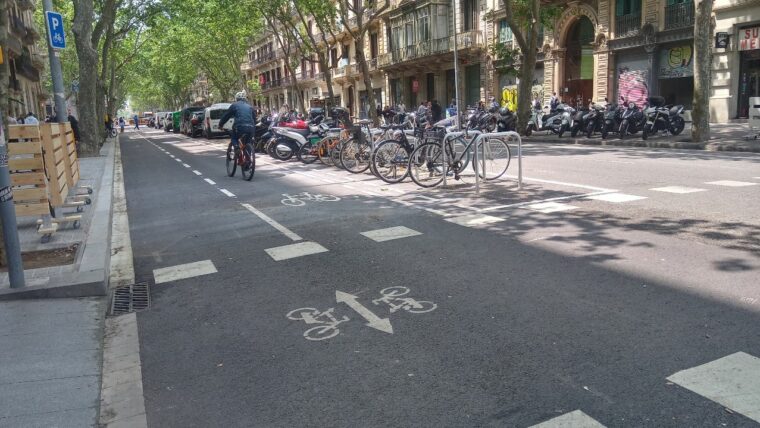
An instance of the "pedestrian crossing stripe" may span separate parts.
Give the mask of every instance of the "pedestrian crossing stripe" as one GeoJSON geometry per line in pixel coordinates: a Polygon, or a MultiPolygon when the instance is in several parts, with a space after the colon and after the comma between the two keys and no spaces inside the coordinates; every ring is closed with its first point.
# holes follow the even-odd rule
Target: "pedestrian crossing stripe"
{"type": "Polygon", "coordinates": [[[381,242],[415,236],[421,235],[421,233],[403,226],[397,226],[383,229],[373,230],[365,232],[361,232],[362,235],[376,242],[381,242]]]}
{"type": "Polygon", "coordinates": [[[530,427],[531,428],[606,428],[606,427],[580,410],[575,410],[575,411],[567,413],[544,422],[530,427]]]}

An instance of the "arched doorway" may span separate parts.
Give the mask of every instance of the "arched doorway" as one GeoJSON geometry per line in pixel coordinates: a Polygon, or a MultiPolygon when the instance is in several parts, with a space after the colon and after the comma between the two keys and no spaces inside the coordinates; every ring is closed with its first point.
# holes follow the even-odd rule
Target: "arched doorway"
{"type": "Polygon", "coordinates": [[[594,25],[587,16],[581,15],[579,19],[574,22],[568,30],[566,38],[566,47],[564,58],[563,101],[575,106],[576,100],[580,98],[584,103],[593,96],[594,69],[594,53],[593,49],[594,35],[594,25]]]}

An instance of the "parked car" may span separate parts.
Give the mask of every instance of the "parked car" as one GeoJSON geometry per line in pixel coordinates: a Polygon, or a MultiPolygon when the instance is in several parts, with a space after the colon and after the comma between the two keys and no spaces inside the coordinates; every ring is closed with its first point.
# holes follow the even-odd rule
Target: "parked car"
{"type": "Polygon", "coordinates": [[[168,112],[162,111],[163,112],[159,112],[155,115],[156,119],[156,128],[159,129],[164,129],[166,116],[168,112]]]}
{"type": "Polygon", "coordinates": [[[163,124],[163,128],[165,132],[169,132],[173,130],[173,112],[168,112],[164,114],[163,124]]]}
{"type": "Polygon", "coordinates": [[[176,133],[180,132],[180,127],[181,117],[182,111],[176,111],[171,114],[172,116],[172,132],[176,133]]]}
{"type": "Polygon", "coordinates": [[[187,107],[181,111],[180,133],[193,137],[196,131],[202,132],[202,116],[199,120],[198,112],[202,115],[205,107],[187,107]]]}
{"type": "MultiPolygon", "coordinates": [[[[219,136],[228,134],[228,131],[224,129],[220,129],[218,125],[222,116],[225,114],[231,105],[230,103],[217,103],[206,108],[204,112],[204,116],[203,135],[207,138],[211,138],[215,136],[219,136]]],[[[229,121],[230,125],[233,123],[234,119],[229,121]]]]}

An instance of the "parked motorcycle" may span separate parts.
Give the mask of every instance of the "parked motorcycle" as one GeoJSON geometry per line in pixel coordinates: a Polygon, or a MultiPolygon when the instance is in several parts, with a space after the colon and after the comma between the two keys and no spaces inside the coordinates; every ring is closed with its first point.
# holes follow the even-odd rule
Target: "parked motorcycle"
{"type": "MultiPolygon", "coordinates": [[[[294,125],[297,123],[291,122],[286,122],[272,128],[273,138],[275,140],[271,149],[271,153],[277,160],[287,161],[295,154],[301,159],[301,148],[308,143],[315,145],[319,140],[323,138],[324,134],[330,127],[326,124],[318,125],[322,120],[322,115],[307,123],[306,129],[292,127],[288,125],[294,125]]],[[[314,156],[314,160],[318,159],[314,156]]]]}
{"type": "Polygon", "coordinates": [[[631,135],[643,130],[646,122],[643,113],[634,102],[628,102],[621,115],[621,119],[618,132],[620,139],[624,139],[627,135],[631,135]]]}
{"type": "Polygon", "coordinates": [[[607,139],[609,132],[618,132],[622,113],[624,109],[616,104],[609,104],[605,113],[604,114],[604,124],[601,131],[601,135],[602,139],[607,139]]]}
{"type": "Polygon", "coordinates": [[[597,105],[593,105],[586,115],[585,114],[583,120],[584,124],[584,128],[587,138],[591,138],[595,132],[601,132],[605,126],[605,122],[604,118],[606,110],[606,108],[602,106],[597,105]]]}
{"type": "Polygon", "coordinates": [[[549,107],[545,107],[543,111],[539,109],[534,109],[526,128],[525,135],[530,136],[535,131],[550,131],[561,136],[570,128],[572,119],[573,109],[565,104],[559,104],[556,110],[549,110],[549,107]]]}
{"type": "Polygon", "coordinates": [[[669,133],[673,135],[679,135],[683,130],[685,126],[685,121],[681,115],[684,109],[683,105],[667,106],[663,106],[664,102],[664,98],[660,97],[650,97],[648,100],[651,106],[646,112],[646,123],[642,132],[642,137],[645,141],[650,135],[654,135],[660,132],[669,133]]]}
{"type": "Polygon", "coordinates": [[[507,108],[503,106],[499,111],[497,118],[497,132],[516,131],[516,122],[517,118],[515,114],[507,108]]]}

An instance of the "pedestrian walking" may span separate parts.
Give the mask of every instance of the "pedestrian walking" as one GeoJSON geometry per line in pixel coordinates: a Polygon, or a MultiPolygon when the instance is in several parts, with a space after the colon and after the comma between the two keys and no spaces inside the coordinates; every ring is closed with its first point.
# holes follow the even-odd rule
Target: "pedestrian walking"
{"type": "Polygon", "coordinates": [[[552,111],[556,110],[559,104],[559,100],[555,92],[554,91],[550,99],[550,108],[552,111]]]}
{"type": "Polygon", "coordinates": [[[124,118],[123,117],[119,117],[119,122],[120,132],[122,133],[124,132],[126,123],[124,118]]]}
{"type": "Polygon", "coordinates": [[[133,117],[134,123],[135,124],[134,127],[135,130],[139,130],[139,118],[137,114],[136,113],[133,117]]]}
{"type": "Polygon", "coordinates": [[[70,111],[69,112],[67,120],[69,121],[69,122],[72,129],[74,135],[75,141],[79,141],[80,137],[78,124],[78,120],[72,115],[70,111]]]}

